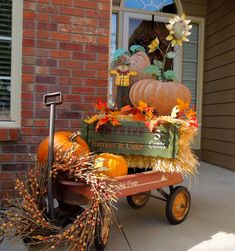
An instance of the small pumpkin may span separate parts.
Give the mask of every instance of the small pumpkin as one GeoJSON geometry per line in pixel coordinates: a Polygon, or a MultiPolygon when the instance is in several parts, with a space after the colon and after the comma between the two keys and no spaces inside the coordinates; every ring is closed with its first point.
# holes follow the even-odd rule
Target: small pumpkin
{"type": "MultiPolygon", "coordinates": [[[[55,132],[54,135],[54,152],[61,148],[64,152],[65,151],[74,144],[75,141],[77,143],[79,147],[77,151],[78,154],[89,152],[89,148],[86,142],[81,138],[80,138],[78,133],[74,133],[62,131],[60,132],[55,132]]],[[[46,162],[48,157],[48,147],[49,137],[47,137],[41,142],[38,148],[37,154],[37,158],[38,162],[42,164],[46,162]]]]}
{"type": "Polygon", "coordinates": [[[96,158],[96,161],[101,162],[102,162],[102,166],[108,168],[108,171],[104,171],[104,174],[108,175],[106,176],[115,177],[120,176],[127,175],[128,171],[128,166],[126,161],[122,156],[109,153],[101,153],[103,154],[99,154],[96,158]]]}
{"type": "Polygon", "coordinates": [[[177,105],[177,100],[178,98],[185,102],[190,103],[191,101],[191,93],[189,89],[184,85],[180,83],[176,82],[164,82],[157,80],[149,79],[145,79],[139,81],[133,85],[130,91],[130,99],[134,107],[138,107],[140,101],[146,102],[150,107],[154,107],[157,111],[159,115],[168,115],[172,112],[173,107],[177,105]]]}
{"type": "Polygon", "coordinates": [[[133,84],[140,80],[145,79],[154,79],[154,78],[151,74],[143,72],[144,69],[150,65],[150,61],[148,55],[144,52],[141,51],[134,54],[129,58],[130,64],[130,71],[134,71],[137,72],[137,75],[130,78],[130,86],[133,86],[133,84]]]}

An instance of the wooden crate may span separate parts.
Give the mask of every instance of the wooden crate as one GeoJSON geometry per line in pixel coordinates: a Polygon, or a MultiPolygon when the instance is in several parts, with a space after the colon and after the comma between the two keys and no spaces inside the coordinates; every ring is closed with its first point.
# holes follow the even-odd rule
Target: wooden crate
{"type": "Polygon", "coordinates": [[[84,123],[82,129],[82,137],[85,139],[89,146],[91,151],[98,152],[96,153],[107,152],[117,154],[123,154],[130,155],[128,154],[138,155],[158,157],[169,158],[177,158],[178,147],[179,129],[177,125],[169,124],[163,124],[159,125],[154,133],[150,132],[149,130],[143,122],[122,121],[121,126],[103,125],[96,133],[94,124],[89,125],[84,123]]]}

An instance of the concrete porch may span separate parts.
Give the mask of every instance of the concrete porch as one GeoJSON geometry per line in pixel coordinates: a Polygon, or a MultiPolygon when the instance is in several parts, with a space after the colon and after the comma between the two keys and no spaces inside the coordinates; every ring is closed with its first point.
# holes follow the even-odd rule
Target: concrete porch
{"type": "MultiPolygon", "coordinates": [[[[118,210],[117,215],[119,220],[123,227],[129,241],[132,247],[133,251],[229,251],[235,251],[235,219],[234,215],[235,203],[235,172],[230,171],[201,161],[199,170],[198,185],[193,179],[190,190],[192,203],[188,217],[182,224],[173,226],[169,224],[165,216],[165,202],[151,198],[148,204],[143,209],[133,209],[127,204],[125,199],[120,199],[118,203],[118,210]]],[[[111,234],[105,251],[130,251],[122,235],[115,224],[111,228],[111,234]]],[[[4,241],[0,248],[1,251],[21,251],[26,250],[21,243],[10,244],[8,241],[4,241]]],[[[186,180],[184,185],[188,187],[190,183],[186,180]]]]}

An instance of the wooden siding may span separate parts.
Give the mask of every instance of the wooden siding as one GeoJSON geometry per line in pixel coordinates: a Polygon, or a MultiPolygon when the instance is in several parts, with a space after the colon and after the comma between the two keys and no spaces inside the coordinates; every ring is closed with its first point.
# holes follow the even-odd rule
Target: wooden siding
{"type": "Polygon", "coordinates": [[[207,10],[206,28],[205,32],[206,36],[205,51],[205,64],[204,85],[203,108],[202,133],[202,151],[201,155],[203,160],[215,164],[234,170],[235,170],[235,2],[231,0],[214,0],[208,1],[207,10]]]}
{"type": "Polygon", "coordinates": [[[182,8],[183,8],[183,12],[187,15],[194,16],[199,17],[197,16],[204,17],[206,16],[206,8],[207,10],[206,0],[181,0],[182,8]]]}

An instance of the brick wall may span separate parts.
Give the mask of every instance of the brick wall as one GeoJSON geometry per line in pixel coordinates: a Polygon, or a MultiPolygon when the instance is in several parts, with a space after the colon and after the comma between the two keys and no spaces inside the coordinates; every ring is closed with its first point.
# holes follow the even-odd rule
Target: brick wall
{"type": "Polygon", "coordinates": [[[22,87],[21,127],[19,130],[13,129],[0,129],[0,198],[13,189],[13,181],[17,173],[25,170],[34,163],[35,157],[35,152],[40,141],[48,134],[49,116],[49,109],[43,105],[42,100],[44,94],[49,92],[62,91],[64,100],[63,104],[57,107],[56,130],[68,130],[73,131],[78,129],[81,121],[86,116],[94,112],[94,105],[98,99],[105,100],[107,92],[109,38],[110,0],[105,0],[24,0],[23,27],[22,87]]]}

